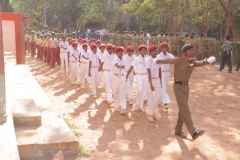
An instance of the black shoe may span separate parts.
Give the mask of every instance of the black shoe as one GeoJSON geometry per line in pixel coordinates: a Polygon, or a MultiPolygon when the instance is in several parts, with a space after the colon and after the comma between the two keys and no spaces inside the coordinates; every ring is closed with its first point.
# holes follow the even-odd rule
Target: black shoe
{"type": "Polygon", "coordinates": [[[235,71],[239,71],[239,69],[234,69],[235,71]]]}
{"type": "Polygon", "coordinates": [[[187,138],[187,135],[182,132],[178,133],[175,133],[175,135],[177,135],[183,138],[187,138]]]}
{"type": "Polygon", "coordinates": [[[204,130],[197,130],[192,137],[193,139],[194,140],[195,140],[200,136],[204,134],[204,130]]]}
{"type": "Polygon", "coordinates": [[[233,72],[229,70],[228,73],[229,73],[233,72]]]}
{"type": "Polygon", "coordinates": [[[222,72],[222,69],[217,69],[221,72],[222,72]]]}

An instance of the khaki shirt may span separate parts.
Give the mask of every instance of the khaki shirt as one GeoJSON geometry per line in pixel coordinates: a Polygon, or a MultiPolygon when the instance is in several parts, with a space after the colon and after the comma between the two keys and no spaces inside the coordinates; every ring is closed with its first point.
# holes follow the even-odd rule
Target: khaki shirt
{"type": "Polygon", "coordinates": [[[203,37],[202,36],[199,40],[199,46],[205,46],[205,38],[203,37]]]}
{"type": "Polygon", "coordinates": [[[208,63],[205,59],[201,61],[199,61],[193,60],[192,62],[190,61],[186,58],[183,59],[185,60],[180,60],[183,58],[177,57],[173,58],[171,58],[163,60],[159,60],[159,58],[156,63],[161,64],[174,64],[174,80],[177,81],[188,82],[191,76],[192,72],[194,68],[195,67],[199,67],[203,66],[208,63]],[[190,67],[190,64],[194,64],[194,67],[190,67]]]}

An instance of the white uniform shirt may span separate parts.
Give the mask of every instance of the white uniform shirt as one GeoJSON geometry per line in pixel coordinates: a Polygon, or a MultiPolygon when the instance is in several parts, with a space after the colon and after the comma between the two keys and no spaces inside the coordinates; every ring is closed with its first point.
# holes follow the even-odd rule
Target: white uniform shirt
{"type": "Polygon", "coordinates": [[[124,71],[125,69],[126,73],[130,68],[132,63],[136,57],[134,55],[130,56],[128,54],[124,55],[125,65],[124,71]]]}
{"type": "MultiPolygon", "coordinates": [[[[167,52],[165,56],[162,51],[158,56],[157,54],[157,59],[163,60],[171,58],[174,58],[174,56],[170,53],[167,52]]],[[[162,72],[169,72],[169,66],[171,65],[167,64],[161,64],[161,68],[162,72]]]]}
{"type": "Polygon", "coordinates": [[[96,53],[98,54],[101,61],[102,61],[102,59],[104,55],[105,53],[106,55],[106,51],[102,52],[101,53],[101,49],[99,52],[96,53]]]}
{"type": "Polygon", "coordinates": [[[114,65],[114,59],[115,55],[113,54],[109,55],[111,54],[107,53],[105,54],[104,54],[102,58],[102,62],[104,62],[103,69],[104,70],[109,71],[113,71],[114,65]]]}
{"type": "Polygon", "coordinates": [[[91,63],[91,67],[95,68],[99,68],[100,64],[99,62],[100,58],[98,54],[97,53],[95,54],[91,52],[89,55],[89,61],[93,62],[91,63]]]}
{"type": "Polygon", "coordinates": [[[51,38],[49,39],[50,41],[50,46],[48,47],[52,48],[56,48],[58,45],[58,40],[55,38],[51,38]]]}
{"type": "Polygon", "coordinates": [[[60,51],[61,53],[66,53],[68,51],[68,48],[69,48],[69,43],[66,41],[64,42],[64,41],[60,41],[59,46],[60,47],[60,51]],[[67,48],[67,49],[63,49],[62,47],[67,48]],[[61,47],[61,46],[63,46],[61,47]]]}
{"type": "Polygon", "coordinates": [[[120,66],[125,66],[125,61],[123,57],[122,58],[121,60],[118,56],[115,56],[114,61],[114,75],[119,76],[124,76],[124,69],[120,68],[119,68],[115,65],[118,64],[120,66]]]}
{"type": "Polygon", "coordinates": [[[147,63],[147,68],[149,68],[151,72],[151,77],[152,79],[156,79],[159,78],[159,73],[160,65],[155,63],[154,62],[153,60],[155,59],[150,56],[149,58],[148,56],[147,63]]]}
{"type": "Polygon", "coordinates": [[[80,53],[78,49],[76,49],[72,48],[70,52],[71,56],[71,62],[78,62],[79,60],[80,53]],[[77,58],[77,59],[76,60],[76,58],[77,58]]]}
{"type": "Polygon", "coordinates": [[[89,61],[89,59],[84,59],[87,58],[89,58],[89,53],[91,52],[86,51],[83,49],[82,49],[80,62],[83,63],[88,63],[89,61]],[[85,58],[82,57],[84,56],[85,58]]]}
{"type": "Polygon", "coordinates": [[[139,56],[135,58],[131,65],[132,66],[134,67],[136,75],[137,74],[138,74],[142,75],[147,74],[147,59],[145,55],[144,59],[140,54],[139,56]]]}

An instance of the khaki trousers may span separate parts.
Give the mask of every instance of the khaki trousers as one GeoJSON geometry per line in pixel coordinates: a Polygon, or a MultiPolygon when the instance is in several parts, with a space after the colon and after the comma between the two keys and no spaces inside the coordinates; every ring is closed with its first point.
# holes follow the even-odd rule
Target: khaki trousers
{"type": "Polygon", "coordinates": [[[175,133],[179,133],[182,132],[182,127],[184,122],[190,134],[193,136],[196,130],[195,125],[194,125],[192,120],[191,115],[189,108],[188,102],[189,94],[189,86],[187,85],[182,85],[174,84],[173,87],[174,92],[177,102],[179,109],[177,124],[175,127],[175,133]]]}

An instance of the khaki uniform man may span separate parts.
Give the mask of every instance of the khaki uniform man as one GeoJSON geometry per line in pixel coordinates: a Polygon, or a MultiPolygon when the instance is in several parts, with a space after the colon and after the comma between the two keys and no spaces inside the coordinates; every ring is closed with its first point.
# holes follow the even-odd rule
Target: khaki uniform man
{"type": "Polygon", "coordinates": [[[209,48],[208,55],[209,57],[215,55],[216,51],[216,42],[215,35],[212,35],[212,37],[209,42],[209,48]]]}
{"type": "Polygon", "coordinates": [[[169,44],[170,44],[169,48],[169,52],[172,53],[174,52],[175,42],[175,40],[173,36],[173,33],[171,33],[169,39],[169,44]]]}
{"type": "Polygon", "coordinates": [[[168,43],[169,43],[169,38],[167,33],[164,34],[166,35],[162,37],[162,41],[168,43]]]}
{"type": "Polygon", "coordinates": [[[154,34],[153,38],[153,42],[152,45],[158,45],[158,41],[157,34],[154,34]]]}
{"type": "Polygon", "coordinates": [[[113,44],[113,39],[114,35],[115,34],[111,33],[109,35],[110,40],[109,41],[110,44],[113,44]]]}
{"type": "MultiPolygon", "coordinates": [[[[197,42],[194,38],[193,34],[192,36],[191,34],[190,40],[189,38],[186,42],[186,44],[190,44],[193,43],[194,45],[195,46],[196,46],[197,42]]],[[[197,52],[196,47],[194,49],[194,53],[195,55],[193,56],[197,56],[197,52]]]]}
{"type": "Polygon", "coordinates": [[[121,35],[118,33],[116,37],[116,46],[120,46],[121,42],[121,35]]]}
{"type": "Polygon", "coordinates": [[[176,44],[175,43],[176,47],[175,49],[177,53],[177,55],[181,56],[180,55],[179,48],[181,46],[179,45],[180,39],[179,34],[176,34],[175,40],[176,44]]]}
{"type": "Polygon", "coordinates": [[[187,44],[187,40],[189,40],[189,38],[188,34],[185,34],[185,36],[182,40],[183,43],[186,44],[187,44]]]}
{"type": "Polygon", "coordinates": [[[140,40],[141,45],[146,45],[147,39],[146,34],[145,34],[141,36],[141,42],[140,40]]]}
{"type": "Polygon", "coordinates": [[[136,33],[135,33],[132,39],[133,44],[131,45],[133,45],[135,50],[137,50],[138,44],[138,37],[136,33]]]}
{"type": "Polygon", "coordinates": [[[130,34],[126,34],[125,39],[126,39],[125,46],[125,47],[131,45],[132,36],[131,38],[130,34]]]}
{"type": "Polygon", "coordinates": [[[196,61],[192,58],[193,56],[193,46],[189,44],[187,44],[182,47],[181,51],[183,55],[183,56],[179,57],[171,58],[163,60],[155,60],[155,63],[160,64],[174,64],[174,83],[173,88],[174,92],[177,102],[179,110],[177,124],[175,127],[175,134],[182,137],[182,138],[186,138],[187,136],[182,131],[182,127],[185,122],[186,126],[194,141],[195,140],[205,132],[202,130],[198,130],[196,129],[191,117],[191,114],[188,103],[189,95],[189,89],[188,82],[192,73],[194,67],[200,67],[205,65],[206,64],[214,62],[214,60],[211,61],[210,59],[205,59],[201,61],[196,61]]]}
{"type": "Polygon", "coordinates": [[[199,43],[199,53],[198,60],[199,60],[203,59],[205,51],[205,38],[203,36],[205,35],[201,34],[200,36],[199,43]]]}
{"type": "Polygon", "coordinates": [[[122,44],[125,48],[126,42],[126,31],[124,31],[124,34],[122,36],[122,43],[124,44],[122,44]]]}

